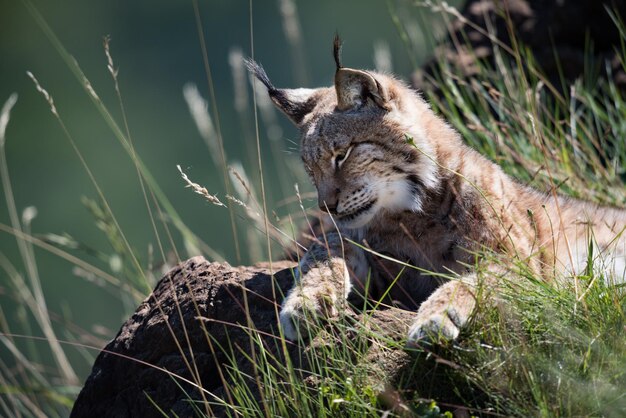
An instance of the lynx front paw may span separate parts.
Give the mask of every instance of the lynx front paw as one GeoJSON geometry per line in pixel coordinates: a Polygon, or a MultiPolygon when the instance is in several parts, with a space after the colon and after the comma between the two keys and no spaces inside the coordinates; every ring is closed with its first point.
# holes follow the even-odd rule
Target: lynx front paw
{"type": "Polygon", "coordinates": [[[465,327],[475,306],[475,299],[469,288],[464,284],[456,282],[448,282],[435,291],[419,308],[416,319],[409,331],[407,345],[415,347],[421,342],[443,342],[457,339],[461,329],[465,327]]]}
{"type": "Polygon", "coordinates": [[[461,314],[453,307],[449,307],[441,312],[433,312],[420,315],[419,312],[417,318],[409,330],[407,345],[410,347],[418,346],[420,342],[438,342],[451,341],[457,339],[461,330],[467,323],[469,319],[467,315],[461,314]]]}
{"type": "Polygon", "coordinates": [[[285,338],[294,341],[299,339],[299,337],[307,338],[314,333],[314,329],[310,326],[318,321],[329,319],[338,315],[338,298],[333,292],[313,291],[307,291],[304,289],[294,289],[287,297],[284,302],[280,314],[280,323],[282,327],[285,338]]]}

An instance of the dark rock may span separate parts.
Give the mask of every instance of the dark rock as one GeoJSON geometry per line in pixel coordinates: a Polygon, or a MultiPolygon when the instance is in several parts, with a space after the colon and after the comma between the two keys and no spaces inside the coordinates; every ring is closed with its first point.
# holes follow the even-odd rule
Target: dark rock
{"type": "MultiPolygon", "coordinates": [[[[626,2],[613,0],[468,0],[461,11],[462,19],[457,19],[453,22],[450,35],[436,50],[434,58],[413,75],[414,86],[423,89],[436,89],[436,83],[429,82],[438,70],[438,61],[443,60],[460,70],[459,73],[469,78],[477,74],[476,60],[481,59],[494,66],[496,44],[486,33],[492,34],[507,47],[514,47],[511,37],[512,31],[520,47],[528,47],[534,56],[537,65],[550,82],[558,89],[562,87],[560,78],[562,73],[566,83],[571,83],[583,73],[612,77],[622,90],[626,89],[626,75],[620,62],[619,52],[622,39],[618,27],[609,14],[609,10],[626,19],[626,2]],[[590,64],[594,67],[586,68],[590,64]]],[[[503,51],[503,57],[509,55],[503,51]]]]}
{"type": "Polygon", "coordinates": [[[188,399],[203,399],[193,383],[200,383],[206,391],[215,392],[222,387],[218,371],[228,363],[227,356],[215,346],[230,341],[234,346],[249,347],[249,338],[244,328],[249,325],[244,300],[247,296],[249,318],[259,331],[272,333],[276,326],[274,295],[281,295],[292,283],[290,270],[285,263],[276,263],[276,268],[282,270],[272,278],[266,270],[257,268],[233,268],[226,264],[210,263],[201,257],[195,257],[175,267],[159,282],[154,291],[137,309],[135,313],[122,327],[115,339],[109,343],[97,359],[90,375],[74,406],[71,417],[94,417],[98,416],[133,417],[162,416],[148,398],[165,411],[183,416],[195,415],[188,399]],[[188,380],[188,383],[169,376],[167,372],[188,380]]]}
{"type": "MultiPolygon", "coordinates": [[[[75,403],[71,417],[163,417],[155,405],[169,415],[184,417],[195,416],[197,411],[213,417],[226,414],[221,407],[213,405],[208,410],[203,400],[214,402],[217,398],[229,402],[226,386],[231,383],[228,371],[233,364],[244,373],[253,376],[255,365],[249,360],[255,351],[251,335],[262,339],[265,347],[279,363],[285,361],[280,339],[277,335],[277,304],[293,283],[291,267],[294,263],[282,262],[272,264],[276,275],[271,276],[267,267],[232,267],[227,264],[210,263],[201,257],[195,257],[175,267],[159,282],[154,291],[141,305],[97,358],[92,371],[75,403]],[[248,332],[252,326],[259,332],[248,332]],[[202,394],[196,385],[205,389],[202,394]],[[201,401],[194,405],[190,400],[201,401]]],[[[390,349],[372,343],[359,360],[371,376],[372,385],[384,389],[385,383],[409,363],[410,357],[401,349],[390,349]]],[[[358,315],[354,315],[353,321],[393,340],[403,340],[413,313],[394,309],[377,311],[365,321],[358,315]]],[[[317,381],[306,373],[309,368],[307,361],[323,345],[337,343],[332,334],[323,332],[306,347],[288,342],[286,352],[295,367],[302,370],[302,378],[314,387],[317,381]]],[[[254,382],[250,382],[252,392],[258,400],[258,392],[254,382]]]]}

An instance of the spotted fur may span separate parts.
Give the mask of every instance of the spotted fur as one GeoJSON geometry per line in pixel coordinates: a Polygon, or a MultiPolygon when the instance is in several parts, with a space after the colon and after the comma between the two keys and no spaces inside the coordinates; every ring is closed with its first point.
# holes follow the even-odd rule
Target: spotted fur
{"type": "Polygon", "coordinates": [[[317,188],[319,206],[330,213],[339,229],[319,238],[301,261],[297,283],[285,299],[280,315],[285,337],[297,340],[305,316],[330,317],[346,307],[345,299],[368,290],[368,297],[375,299],[386,293],[386,301],[418,312],[408,335],[410,345],[426,338],[456,339],[475,309],[477,277],[500,275],[515,276],[506,260],[521,259],[533,273],[549,281],[570,277],[586,268],[589,248],[593,248],[594,265],[610,280],[623,282],[626,265],[626,242],[622,235],[626,226],[626,212],[540,192],[517,183],[493,163],[464,144],[458,133],[434,113],[417,93],[389,75],[341,67],[335,43],[336,74],[334,87],[303,90],[276,89],[260,66],[252,62],[248,66],[266,86],[273,101],[299,128],[302,134],[301,155],[305,168],[317,188]],[[494,263],[479,256],[486,251],[495,252],[503,262],[494,263]],[[392,259],[418,268],[407,268],[392,259]]]}

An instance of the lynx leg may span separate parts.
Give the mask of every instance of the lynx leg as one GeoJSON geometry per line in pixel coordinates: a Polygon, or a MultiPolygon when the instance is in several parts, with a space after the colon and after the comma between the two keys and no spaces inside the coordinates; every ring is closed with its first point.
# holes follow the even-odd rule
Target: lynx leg
{"type": "Polygon", "coordinates": [[[298,269],[296,278],[297,282],[287,295],[283,302],[280,314],[280,323],[285,337],[290,340],[297,340],[299,336],[304,337],[308,336],[307,324],[313,319],[325,320],[336,316],[346,307],[346,299],[352,286],[350,271],[361,270],[364,259],[355,249],[348,245],[344,249],[346,254],[342,254],[341,237],[337,234],[328,234],[326,238],[327,245],[319,243],[313,245],[302,260],[298,269]]]}

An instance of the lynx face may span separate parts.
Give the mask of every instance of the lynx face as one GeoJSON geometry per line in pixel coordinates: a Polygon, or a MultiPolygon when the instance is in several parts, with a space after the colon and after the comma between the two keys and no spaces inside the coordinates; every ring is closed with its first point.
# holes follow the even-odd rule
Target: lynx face
{"type": "Polygon", "coordinates": [[[278,89],[273,86],[262,68],[253,62],[249,62],[250,69],[267,88],[272,100],[302,131],[301,153],[304,164],[318,191],[318,206],[329,212],[344,227],[351,229],[365,226],[383,212],[421,211],[426,189],[436,188],[439,182],[432,144],[427,138],[426,128],[420,124],[423,115],[433,114],[426,103],[401,82],[387,75],[341,67],[337,57],[338,66],[335,76],[335,88],[303,89],[278,89]]]}
{"type": "Polygon", "coordinates": [[[387,112],[373,108],[357,112],[335,110],[310,119],[303,128],[302,160],[318,191],[318,204],[322,210],[326,210],[333,215],[338,223],[347,228],[358,228],[364,226],[381,212],[419,211],[421,207],[421,197],[428,182],[416,168],[415,162],[426,158],[407,142],[405,129],[388,117],[387,112]]]}

